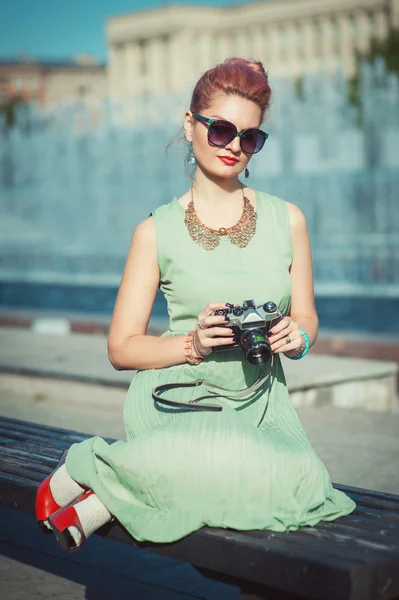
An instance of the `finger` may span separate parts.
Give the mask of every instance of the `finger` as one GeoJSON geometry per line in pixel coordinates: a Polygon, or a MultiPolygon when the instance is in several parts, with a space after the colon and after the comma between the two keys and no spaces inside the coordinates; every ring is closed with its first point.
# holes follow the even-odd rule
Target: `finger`
{"type": "Polygon", "coordinates": [[[220,325],[222,323],[228,323],[226,322],[230,319],[227,318],[226,319],[224,315],[219,315],[215,316],[211,316],[205,317],[200,321],[202,325],[206,328],[212,327],[216,325],[220,325]]]}
{"type": "Polygon", "coordinates": [[[286,326],[280,330],[276,331],[276,327],[273,327],[267,334],[269,341],[273,343],[278,340],[283,339],[294,332],[299,331],[299,325],[290,318],[289,322],[285,322],[286,326]]]}
{"type": "Polygon", "coordinates": [[[231,345],[235,343],[235,339],[233,337],[227,338],[229,337],[216,337],[214,338],[209,338],[209,347],[221,346],[226,345],[231,345]]]}
{"type": "Polygon", "coordinates": [[[290,316],[284,316],[280,321],[271,328],[269,332],[273,335],[280,332],[285,329],[289,326],[292,320],[290,316]]]}
{"type": "Polygon", "coordinates": [[[225,302],[216,302],[212,303],[209,303],[205,308],[203,312],[205,316],[209,316],[214,310],[226,308],[227,303],[225,302]]]}
{"type": "Polygon", "coordinates": [[[291,342],[287,343],[286,337],[282,339],[278,340],[271,344],[271,348],[272,352],[286,352],[291,350],[300,349],[302,342],[301,335],[297,336],[295,332],[289,336],[291,342]]]}
{"type": "Polygon", "coordinates": [[[220,336],[226,337],[230,337],[234,335],[232,329],[227,327],[210,327],[212,328],[208,328],[202,332],[202,337],[200,333],[199,335],[200,339],[211,338],[217,337],[220,336]]]}

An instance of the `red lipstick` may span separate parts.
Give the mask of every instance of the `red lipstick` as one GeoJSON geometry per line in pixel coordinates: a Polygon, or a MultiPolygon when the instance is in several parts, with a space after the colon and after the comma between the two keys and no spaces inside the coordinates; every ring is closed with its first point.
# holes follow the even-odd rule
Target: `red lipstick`
{"type": "Polygon", "coordinates": [[[235,165],[238,161],[239,160],[233,157],[222,156],[218,156],[219,159],[225,164],[231,166],[235,165]]]}

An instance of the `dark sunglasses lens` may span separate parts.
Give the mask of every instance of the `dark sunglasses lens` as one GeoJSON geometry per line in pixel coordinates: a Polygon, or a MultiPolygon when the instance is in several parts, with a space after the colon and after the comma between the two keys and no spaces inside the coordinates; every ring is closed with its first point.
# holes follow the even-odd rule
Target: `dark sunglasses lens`
{"type": "Polygon", "coordinates": [[[264,132],[258,129],[249,129],[241,136],[241,146],[243,151],[247,153],[253,154],[259,152],[262,148],[266,140],[267,136],[264,132]]]}
{"type": "Polygon", "coordinates": [[[234,137],[237,132],[234,126],[228,122],[220,121],[216,121],[210,125],[208,132],[208,138],[210,143],[216,146],[220,146],[221,147],[227,145],[234,137]]]}

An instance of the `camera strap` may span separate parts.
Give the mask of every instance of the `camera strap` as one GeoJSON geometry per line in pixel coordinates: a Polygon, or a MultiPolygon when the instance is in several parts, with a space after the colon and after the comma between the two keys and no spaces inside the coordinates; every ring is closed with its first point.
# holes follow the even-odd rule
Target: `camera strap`
{"type": "Polygon", "coordinates": [[[222,397],[232,399],[243,400],[264,385],[266,381],[270,378],[275,356],[272,355],[269,372],[265,376],[262,368],[262,370],[254,383],[249,387],[239,390],[231,390],[207,381],[204,379],[198,379],[191,382],[173,383],[168,383],[157,386],[152,390],[152,398],[156,401],[169,406],[181,408],[182,407],[197,411],[205,410],[210,411],[222,411],[223,406],[215,404],[197,404],[202,400],[211,398],[222,397]],[[229,393],[225,394],[218,392],[214,392],[194,399],[187,402],[181,402],[165,398],[160,395],[163,392],[180,388],[197,387],[202,385],[229,393]]]}

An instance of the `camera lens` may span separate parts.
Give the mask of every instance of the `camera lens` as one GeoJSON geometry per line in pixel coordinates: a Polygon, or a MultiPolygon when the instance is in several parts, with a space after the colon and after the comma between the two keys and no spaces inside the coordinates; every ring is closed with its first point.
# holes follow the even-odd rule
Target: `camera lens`
{"type": "Polygon", "coordinates": [[[268,361],[271,357],[272,352],[271,351],[270,344],[266,336],[264,329],[248,329],[243,332],[240,340],[240,344],[246,359],[250,364],[260,364],[268,361]]]}

